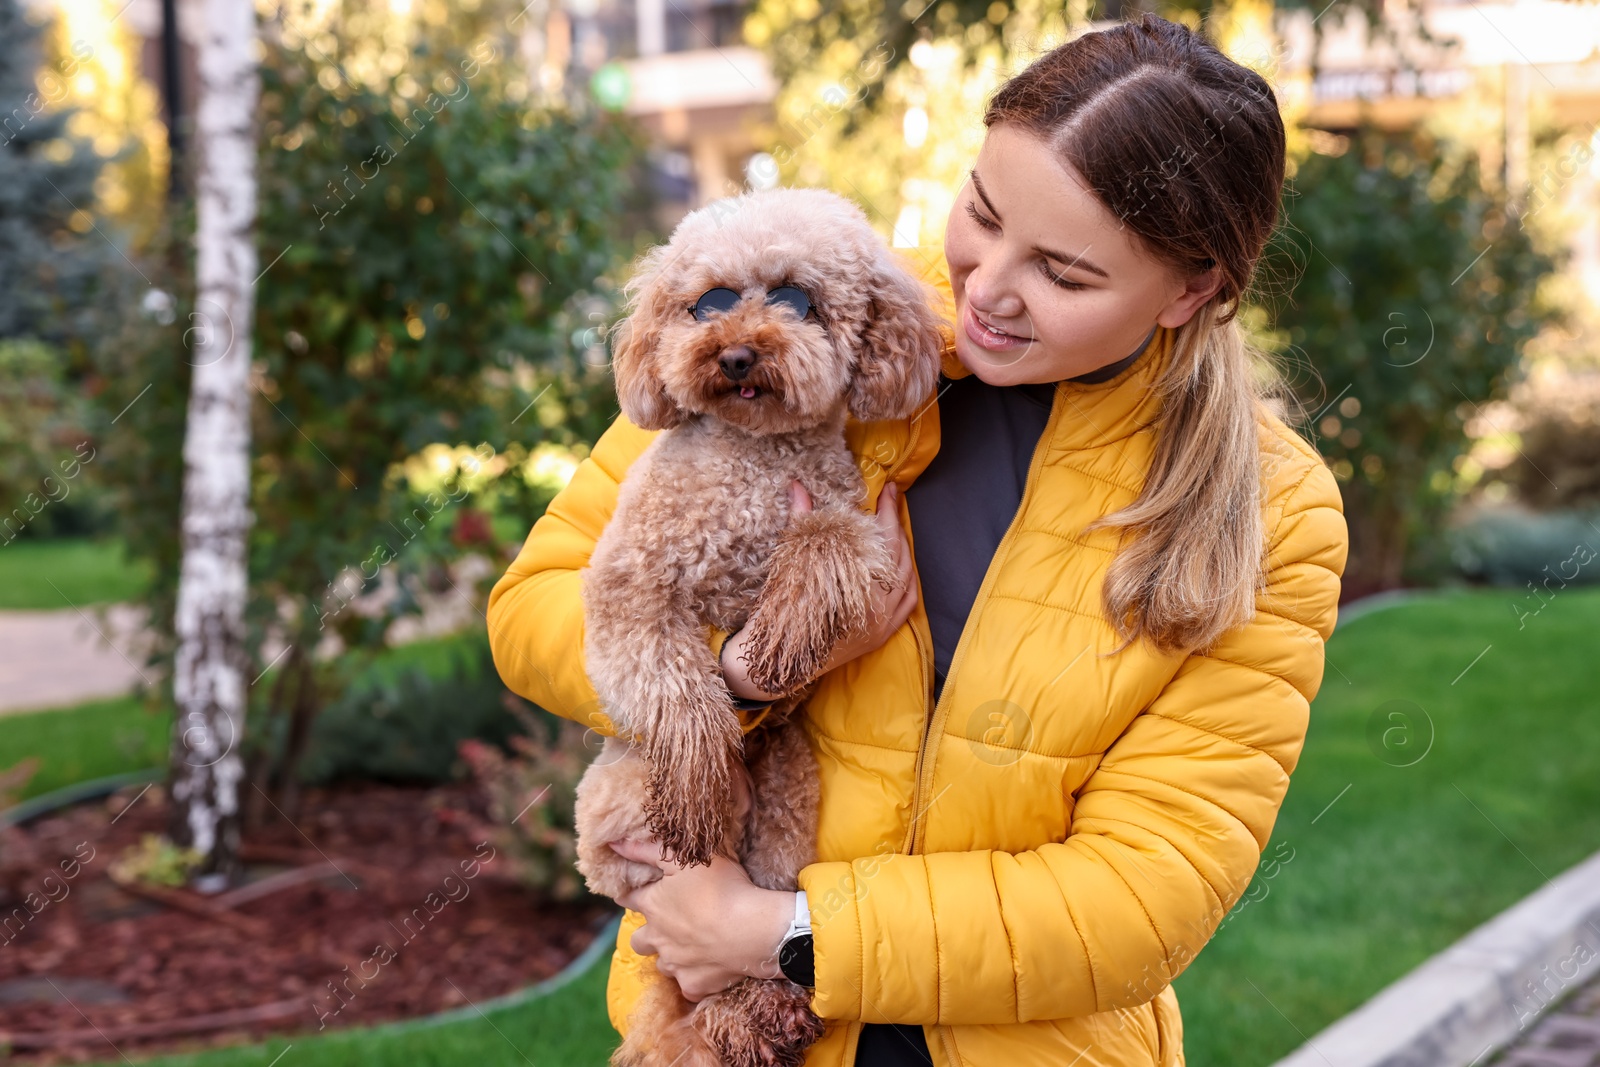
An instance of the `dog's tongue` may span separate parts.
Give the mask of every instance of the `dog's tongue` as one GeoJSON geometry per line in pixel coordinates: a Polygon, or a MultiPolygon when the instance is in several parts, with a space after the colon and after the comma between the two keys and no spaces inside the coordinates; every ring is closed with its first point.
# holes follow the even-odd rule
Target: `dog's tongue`
{"type": "Polygon", "coordinates": [[[746,385],[741,387],[739,391],[742,398],[753,398],[756,394],[756,390],[754,387],[746,385]]]}

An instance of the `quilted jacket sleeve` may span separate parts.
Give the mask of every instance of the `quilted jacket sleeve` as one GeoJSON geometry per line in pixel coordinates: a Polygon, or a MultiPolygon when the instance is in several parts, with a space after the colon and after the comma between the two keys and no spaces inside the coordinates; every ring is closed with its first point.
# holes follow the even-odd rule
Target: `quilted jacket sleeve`
{"type": "MultiPolygon", "coordinates": [[[[498,671],[508,688],[546,710],[591,727],[603,736],[616,736],[615,726],[603,712],[584,666],[584,627],[580,575],[616,506],[619,487],[629,467],[652,441],[656,433],[640,429],[619,414],[535,524],[515,561],[491,591],[487,612],[491,649],[498,671]]],[[[738,712],[745,732],[760,722],[770,708],[765,705],[738,712]]],[[[707,640],[713,652],[718,654],[729,633],[707,626],[707,640]]]]}
{"type": "Polygon", "coordinates": [[[1116,740],[1081,790],[1066,840],[1024,852],[979,851],[887,856],[809,865],[799,879],[811,902],[816,960],[815,1010],[824,1018],[920,1024],[999,1024],[1080,1016],[1149,1002],[1190,963],[1252,879],[1298,759],[1323,669],[1323,644],[1333,629],[1348,540],[1337,485],[1321,461],[1305,455],[1290,486],[1272,492],[1268,576],[1253,622],[1232,632],[1204,655],[1189,655],[1168,685],[1116,740]]]}

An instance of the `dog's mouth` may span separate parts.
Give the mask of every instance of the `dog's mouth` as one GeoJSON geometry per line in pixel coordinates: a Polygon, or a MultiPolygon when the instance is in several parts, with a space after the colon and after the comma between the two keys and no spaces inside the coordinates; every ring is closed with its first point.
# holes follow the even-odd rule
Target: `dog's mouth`
{"type": "Polygon", "coordinates": [[[748,380],[728,383],[723,395],[729,399],[738,398],[745,401],[757,401],[774,392],[767,384],[748,380]]]}

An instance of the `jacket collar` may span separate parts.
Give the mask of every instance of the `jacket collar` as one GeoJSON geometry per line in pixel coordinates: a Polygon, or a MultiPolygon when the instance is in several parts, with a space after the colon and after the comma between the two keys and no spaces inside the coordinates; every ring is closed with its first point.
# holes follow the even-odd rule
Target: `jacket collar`
{"type": "MultiPolygon", "coordinates": [[[[1119,442],[1153,426],[1162,412],[1162,398],[1155,387],[1173,357],[1174,330],[1158,325],[1149,347],[1127,370],[1104,382],[1057,381],[1048,427],[1050,451],[1076,451],[1119,442]]],[[[938,394],[931,394],[919,414],[898,427],[879,421],[869,426],[880,427],[861,453],[870,458],[875,447],[882,456],[901,456],[901,461],[884,464],[894,481],[906,489],[939,453],[939,415],[938,394]]],[[[938,361],[947,379],[961,379],[972,373],[955,356],[955,344],[947,344],[938,361]]]]}

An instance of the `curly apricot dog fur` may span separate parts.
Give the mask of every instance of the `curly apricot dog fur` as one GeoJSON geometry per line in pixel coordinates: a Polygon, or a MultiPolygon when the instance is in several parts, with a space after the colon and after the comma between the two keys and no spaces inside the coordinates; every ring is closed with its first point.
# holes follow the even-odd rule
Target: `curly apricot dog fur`
{"type": "MultiPolygon", "coordinates": [[[[585,664],[604,711],[618,729],[578,787],[579,867],[593,891],[613,897],[660,875],[611,851],[612,840],[655,837],[682,864],[704,864],[717,852],[740,861],[762,888],[793,890],[799,869],[815,859],[817,795],[814,757],[793,713],[835,647],[867,626],[872,583],[892,581],[891,555],[866,508],[866,489],[844,436],[847,415],[863,421],[909,417],[930,401],[939,370],[940,328],[923,287],[901,268],[853,203],[821,190],[771,190],[719,201],[684,218],[667,244],[648,252],[627,288],[632,305],[615,344],[614,370],[621,409],[641,428],[663,430],[631,467],[584,575],[585,664]],[[708,640],[707,625],[731,632],[746,627],[751,681],[764,692],[781,694],[759,727],[745,736],[708,640]],[[806,315],[767,294],[786,285],[803,290],[812,306],[806,315]],[[807,487],[814,510],[791,517],[788,493],[794,478],[807,487]],[[693,312],[701,295],[717,287],[738,294],[714,311],[693,312]],[[747,776],[749,805],[737,804],[734,775],[747,776]]],[[[822,1031],[805,990],[785,980],[748,979],[694,1005],[663,975],[642,1000],[613,1062],[620,1067],[797,1065],[822,1031]]]]}

